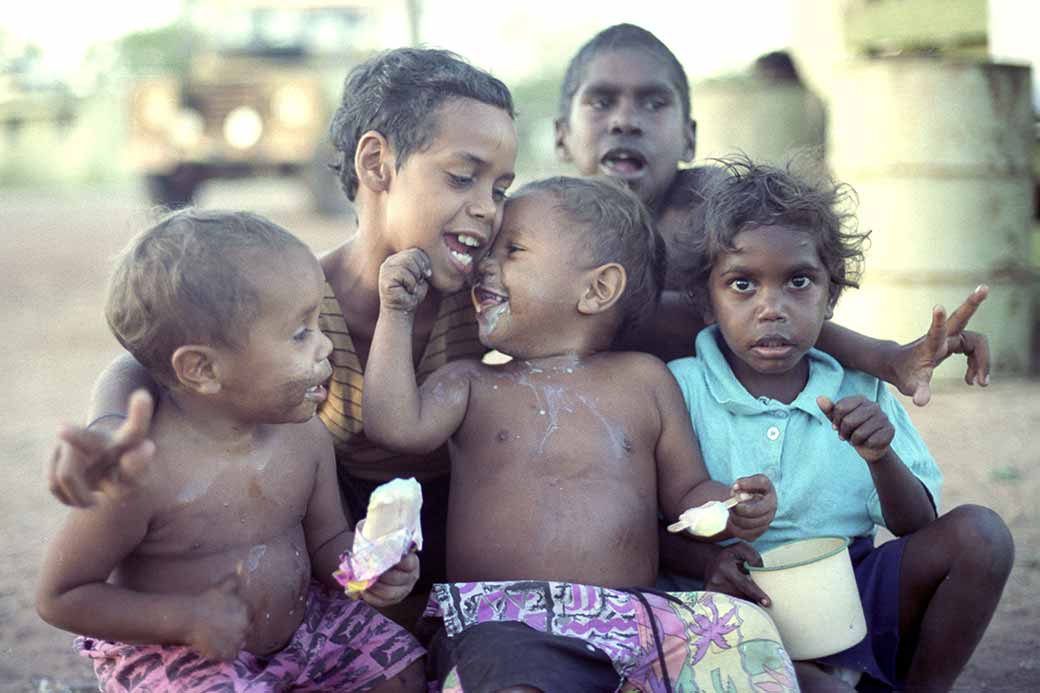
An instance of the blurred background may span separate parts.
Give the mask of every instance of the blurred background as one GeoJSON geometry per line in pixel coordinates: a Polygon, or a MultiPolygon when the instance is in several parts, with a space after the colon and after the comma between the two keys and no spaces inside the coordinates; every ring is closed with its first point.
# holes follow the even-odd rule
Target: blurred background
{"type": "Polygon", "coordinates": [[[1040,462],[1035,431],[1040,424],[1040,318],[1040,223],[1038,217],[1040,79],[1040,3],[1029,0],[645,0],[641,2],[536,0],[508,5],[470,0],[95,0],[87,4],[38,0],[0,4],[0,286],[6,349],[0,350],[0,462],[9,486],[0,497],[0,563],[0,690],[60,691],[90,681],[89,669],[69,650],[70,637],[37,620],[31,598],[41,549],[63,512],[40,480],[58,422],[83,416],[93,380],[117,351],[101,312],[110,258],[147,223],[156,205],[187,204],[254,209],[284,225],[322,252],[351,232],[354,218],[329,170],[328,121],[349,68],[378,50],[414,43],[449,48],[505,80],[519,109],[520,179],[570,172],[554,160],[552,126],[565,63],[592,34],[616,22],[634,22],[654,32],[681,60],[692,82],[692,111],[698,122],[697,165],[739,149],[756,158],[780,161],[794,148],[818,147],[832,172],[858,190],[860,225],[873,231],[862,289],[844,294],[835,319],[870,335],[906,341],[923,334],[936,302],[953,309],[980,282],[992,290],[971,326],[990,335],[995,383],[987,392],[951,383],[964,372],[962,358],[942,366],[934,403],[911,412],[948,477],[944,506],[980,501],[1001,511],[1019,542],[1019,560],[998,616],[960,690],[1039,690],[1040,552],[1040,462]]]}
{"type": "Polygon", "coordinates": [[[0,190],[131,185],[150,202],[173,206],[205,200],[204,190],[222,181],[279,177],[304,194],[300,202],[323,216],[348,215],[345,199],[328,170],[327,124],[348,68],[375,51],[410,43],[450,48],[506,80],[515,94],[521,143],[518,170],[523,178],[563,172],[553,157],[552,125],[561,77],[569,56],[596,31],[618,21],[633,21],[656,33],[678,56],[691,78],[700,159],[742,150],[757,158],[779,160],[793,147],[820,147],[834,173],[860,191],[862,225],[875,230],[864,291],[850,293],[839,308],[839,322],[904,341],[920,332],[920,319],[937,302],[952,306],[980,282],[992,285],[993,294],[975,326],[992,334],[997,370],[1021,374],[1035,369],[1037,273],[1040,257],[1036,216],[1040,87],[1029,68],[1040,63],[1040,6],[1028,0],[743,0],[727,2],[598,2],[594,13],[583,3],[536,0],[510,7],[467,0],[157,0],[143,4],[104,0],[84,5],[46,1],[6,4],[0,16],[0,190]]]}

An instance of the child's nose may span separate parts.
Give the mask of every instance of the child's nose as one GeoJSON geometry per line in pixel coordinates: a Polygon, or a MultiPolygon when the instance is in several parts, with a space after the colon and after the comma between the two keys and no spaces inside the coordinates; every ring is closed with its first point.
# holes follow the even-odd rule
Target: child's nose
{"type": "Polygon", "coordinates": [[[784,298],[781,291],[775,291],[763,290],[760,294],[760,301],[758,309],[758,316],[760,320],[766,320],[773,321],[786,319],[786,309],[784,303],[784,298]]]}
{"type": "Polygon", "coordinates": [[[633,101],[629,99],[621,99],[617,104],[611,115],[610,124],[611,132],[615,134],[637,134],[642,132],[640,114],[633,101]]]}
{"type": "Polygon", "coordinates": [[[498,207],[495,203],[493,191],[476,191],[470,200],[468,206],[468,212],[473,217],[484,221],[491,224],[495,219],[498,207]]]}

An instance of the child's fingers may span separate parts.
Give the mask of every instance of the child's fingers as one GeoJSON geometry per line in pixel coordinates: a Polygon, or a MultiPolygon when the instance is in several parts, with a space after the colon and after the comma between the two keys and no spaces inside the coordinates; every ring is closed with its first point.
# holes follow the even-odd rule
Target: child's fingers
{"type": "Polygon", "coordinates": [[[59,447],[56,457],[52,461],[52,466],[50,474],[50,487],[55,489],[75,507],[85,508],[93,505],[96,500],[87,479],[92,470],[89,463],[89,459],[82,455],[79,449],[64,441],[59,447]]]}
{"type": "MultiPolygon", "coordinates": [[[[765,474],[758,474],[740,478],[735,481],[732,489],[734,494],[745,493],[756,495],[765,495],[773,492],[773,486],[771,481],[765,474]]],[[[748,502],[749,501],[745,501],[741,504],[748,502]]]]}
{"type": "Polygon", "coordinates": [[[57,498],[62,504],[70,506],[75,506],[76,504],[59,482],[56,470],[61,451],[60,445],[54,449],[45,467],[45,477],[51,494],[57,498]]]}
{"type": "Polygon", "coordinates": [[[928,404],[930,400],[930,368],[929,371],[929,378],[920,380],[915,389],[912,398],[913,403],[917,406],[922,407],[928,404]]]}
{"type": "Polygon", "coordinates": [[[113,437],[113,443],[117,446],[134,446],[146,437],[149,431],[154,410],[154,401],[150,393],[144,389],[138,389],[131,394],[128,405],[127,419],[116,431],[113,437]]]}
{"type": "Polygon", "coordinates": [[[156,448],[154,442],[149,439],[145,439],[132,449],[124,453],[120,460],[118,470],[118,479],[121,483],[132,486],[136,485],[146,470],[155,453],[156,448]]]}
{"type": "Polygon", "coordinates": [[[887,420],[877,417],[873,417],[868,419],[851,431],[847,438],[850,443],[857,447],[865,445],[869,445],[868,441],[886,430],[889,426],[887,420]]]}
{"type": "Polygon", "coordinates": [[[970,385],[975,384],[985,386],[989,385],[990,366],[990,358],[989,339],[983,334],[969,331],[965,331],[961,336],[962,344],[961,350],[968,356],[968,365],[965,377],[965,381],[970,385]]]}
{"type": "Polygon", "coordinates": [[[831,399],[825,396],[819,396],[815,399],[819,407],[824,414],[829,417],[834,405],[831,399]]]}
{"type": "Polygon", "coordinates": [[[839,437],[844,440],[850,440],[853,434],[876,414],[877,410],[864,402],[857,402],[855,406],[843,414],[837,424],[839,437]]]}
{"type": "Polygon", "coordinates": [[[937,354],[943,353],[945,349],[946,338],[949,333],[949,328],[944,307],[938,305],[933,307],[932,318],[931,323],[925,337],[924,347],[928,355],[930,362],[934,360],[937,354]]]}
{"type": "Polygon", "coordinates": [[[962,332],[971,318],[988,295],[989,288],[985,285],[981,285],[976,288],[958,308],[950,315],[947,321],[947,331],[949,335],[956,335],[962,332]]]}

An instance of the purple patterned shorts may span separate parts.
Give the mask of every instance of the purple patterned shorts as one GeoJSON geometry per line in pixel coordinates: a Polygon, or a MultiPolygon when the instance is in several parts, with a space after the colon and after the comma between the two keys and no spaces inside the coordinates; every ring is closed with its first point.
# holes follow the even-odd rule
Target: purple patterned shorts
{"type": "Polygon", "coordinates": [[[107,693],[175,691],[194,692],[250,692],[287,690],[314,691],[334,690],[363,691],[395,676],[426,653],[409,633],[365,603],[348,599],[345,595],[311,582],[304,620],[283,649],[262,658],[242,650],[235,660],[227,662],[212,661],[185,646],[133,645],[82,637],[75,639],[79,653],[92,659],[101,690],[107,693]]]}

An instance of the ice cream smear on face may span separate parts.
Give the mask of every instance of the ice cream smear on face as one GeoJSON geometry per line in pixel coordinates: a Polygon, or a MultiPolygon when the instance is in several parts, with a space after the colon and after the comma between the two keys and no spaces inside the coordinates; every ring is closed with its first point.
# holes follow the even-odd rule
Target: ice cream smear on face
{"type": "Polygon", "coordinates": [[[413,548],[421,550],[423,541],[420,522],[422,499],[421,487],[414,478],[393,480],[376,488],[371,494],[365,518],[357,524],[352,550],[344,553],[334,577],[345,589],[347,595],[356,598],[378,580],[379,576],[398,563],[406,553],[413,548]]]}
{"type": "Polygon", "coordinates": [[[686,531],[696,536],[708,537],[716,535],[725,530],[729,517],[729,509],[740,502],[751,499],[751,495],[742,493],[725,501],[711,501],[684,511],[679,517],[677,522],[669,525],[668,530],[672,532],[686,531]]]}
{"type": "Polygon", "coordinates": [[[478,285],[473,288],[471,293],[475,311],[481,324],[481,331],[485,334],[490,334],[494,332],[500,318],[509,312],[508,297],[496,291],[478,285]]]}

